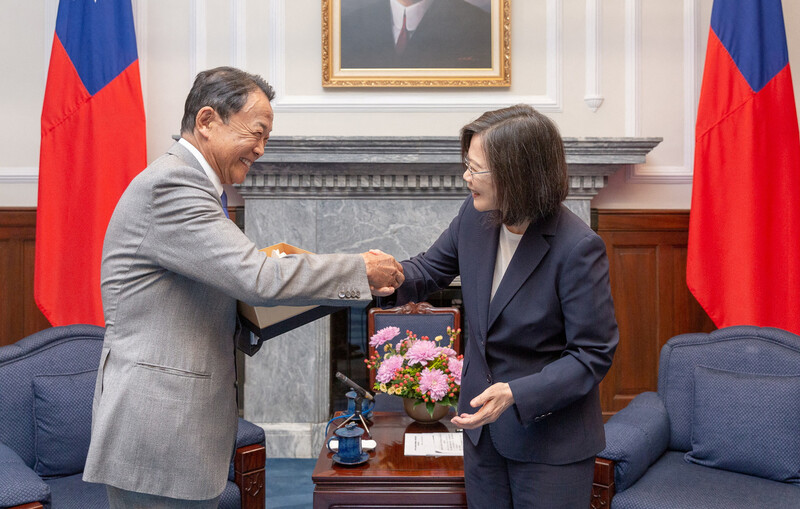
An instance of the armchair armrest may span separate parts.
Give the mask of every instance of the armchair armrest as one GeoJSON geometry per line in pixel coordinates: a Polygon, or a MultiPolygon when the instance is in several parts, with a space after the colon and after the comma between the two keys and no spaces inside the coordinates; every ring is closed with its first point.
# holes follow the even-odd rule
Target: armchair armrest
{"type": "Polygon", "coordinates": [[[265,462],[266,458],[265,435],[262,428],[239,417],[236,444],[236,451],[231,466],[229,480],[234,481],[239,488],[241,497],[241,509],[265,509],[265,462]]]}
{"type": "Polygon", "coordinates": [[[51,494],[49,486],[30,468],[23,461],[12,449],[0,442],[0,483],[4,487],[0,492],[0,507],[13,507],[20,506],[32,509],[36,507],[42,507],[50,502],[51,494]]]}
{"type": "Polygon", "coordinates": [[[236,447],[237,449],[248,445],[265,444],[265,434],[263,429],[259,426],[239,417],[237,430],[236,447]]]}
{"type": "Polygon", "coordinates": [[[610,507],[612,498],[615,494],[614,471],[615,462],[604,458],[596,457],[595,461],[594,476],[592,490],[592,496],[590,504],[590,509],[606,509],[610,507]]]}
{"type": "Polygon", "coordinates": [[[242,509],[265,509],[265,468],[266,450],[264,445],[257,444],[242,447],[237,450],[234,458],[235,482],[240,489],[242,509]]]}
{"type": "Polygon", "coordinates": [[[613,416],[605,425],[606,447],[597,457],[614,461],[614,484],[616,492],[622,492],[636,482],[652,464],[665,452],[669,442],[669,417],[661,399],[656,392],[644,392],[639,395],[625,408],[613,416]]]}

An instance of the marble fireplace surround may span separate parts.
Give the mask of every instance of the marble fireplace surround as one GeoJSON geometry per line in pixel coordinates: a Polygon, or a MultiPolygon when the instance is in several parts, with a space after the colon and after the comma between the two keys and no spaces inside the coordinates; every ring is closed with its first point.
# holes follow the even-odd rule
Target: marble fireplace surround
{"type": "MultiPolygon", "coordinates": [[[[286,242],[316,253],[350,252],[355,254],[376,247],[402,260],[425,250],[448,225],[468,193],[464,180],[458,137],[275,137],[270,140],[264,155],[253,165],[244,183],[238,187],[245,201],[245,232],[258,246],[286,242]]],[[[244,417],[264,427],[268,457],[315,457],[322,446],[329,415],[329,395],[331,371],[329,320],[324,318],[266,342],[261,351],[245,362],[244,417]]],[[[570,190],[565,204],[589,224],[591,199],[605,186],[608,176],[627,166],[644,163],[645,157],[662,138],[565,138],[570,190]]]]}

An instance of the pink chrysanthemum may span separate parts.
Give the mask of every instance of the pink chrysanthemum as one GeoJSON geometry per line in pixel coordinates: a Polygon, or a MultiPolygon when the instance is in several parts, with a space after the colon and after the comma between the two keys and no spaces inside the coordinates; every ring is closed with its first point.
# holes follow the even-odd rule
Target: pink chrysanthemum
{"type": "Polygon", "coordinates": [[[448,366],[450,373],[454,376],[454,380],[459,386],[461,383],[461,376],[463,360],[459,360],[458,358],[454,357],[450,357],[448,360],[448,366]]]}
{"type": "Polygon", "coordinates": [[[440,369],[434,369],[426,368],[422,370],[419,385],[420,391],[423,393],[428,393],[433,401],[439,401],[447,394],[449,389],[447,381],[447,377],[440,369]]]}
{"type": "Polygon", "coordinates": [[[379,330],[370,338],[369,344],[373,347],[377,347],[391,340],[401,333],[399,327],[390,326],[379,330]]]}
{"type": "Polygon", "coordinates": [[[448,347],[437,347],[439,348],[437,354],[438,355],[442,354],[443,353],[448,357],[456,357],[457,353],[452,349],[448,347]]]}
{"type": "Polygon", "coordinates": [[[420,340],[413,343],[406,353],[406,357],[409,366],[411,366],[419,363],[423,366],[427,365],[428,362],[434,360],[438,354],[438,348],[433,341],[429,341],[420,340]]]}
{"type": "Polygon", "coordinates": [[[393,355],[385,358],[378,369],[376,375],[376,380],[380,383],[390,383],[395,376],[396,371],[402,368],[403,362],[403,357],[400,355],[393,355]]]}

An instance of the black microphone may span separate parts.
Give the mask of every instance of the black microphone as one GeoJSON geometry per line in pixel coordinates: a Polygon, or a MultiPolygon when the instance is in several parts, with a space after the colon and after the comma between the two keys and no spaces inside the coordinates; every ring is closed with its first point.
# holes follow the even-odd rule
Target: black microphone
{"type": "Polygon", "coordinates": [[[335,376],[341,381],[355,391],[360,395],[365,398],[369,400],[373,400],[374,399],[372,395],[359,385],[354,382],[340,372],[337,371],[335,376]]]}

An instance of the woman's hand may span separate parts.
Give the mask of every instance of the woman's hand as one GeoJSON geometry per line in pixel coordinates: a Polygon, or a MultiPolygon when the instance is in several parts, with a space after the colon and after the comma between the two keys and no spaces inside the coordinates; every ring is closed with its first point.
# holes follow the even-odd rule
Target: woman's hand
{"type": "Polygon", "coordinates": [[[481,407],[476,413],[472,414],[463,413],[452,418],[451,422],[461,428],[468,429],[473,429],[496,421],[503,412],[514,403],[514,398],[508,383],[494,383],[482,393],[471,400],[470,406],[474,408],[481,407]]]}

